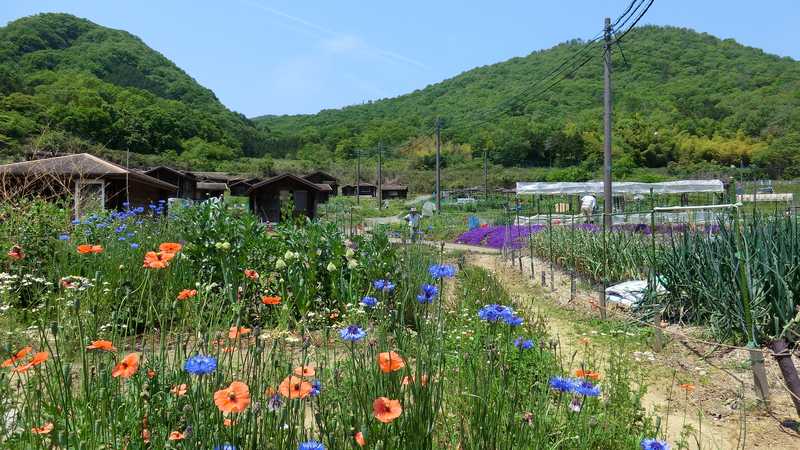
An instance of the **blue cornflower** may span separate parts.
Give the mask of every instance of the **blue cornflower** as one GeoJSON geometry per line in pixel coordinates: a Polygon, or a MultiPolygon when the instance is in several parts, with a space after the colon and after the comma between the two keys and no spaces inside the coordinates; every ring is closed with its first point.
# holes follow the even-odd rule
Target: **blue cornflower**
{"type": "Polygon", "coordinates": [[[126,239],[127,238],[123,236],[119,236],[118,239],[118,241],[125,241],[126,239]]]}
{"type": "Polygon", "coordinates": [[[505,320],[510,317],[514,315],[512,308],[497,304],[491,304],[483,307],[478,311],[478,315],[480,319],[489,322],[496,322],[501,320],[505,320]]]}
{"type": "Polygon", "coordinates": [[[387,280],[380,279],[373,281],[373,286],[376,290],[388,293],[392,292],[395,288],[395,286],[392,282],[387,280]]]}
{"type": "Polygon", "coordinates": [[[321,442],[313,440],[309,440],[299,445],[298,450],[325,450],[325,447],[321,442]]]}
{"type": "Polygon", "coordinates": [[[417,295],[417,299],[421,304],[432,303],[438,294],[438,288],[434,285],[428,284],[424,284],[421,289],[421,294],[417,295]]]}
{"type": "Polygon", "coordinates": [[[121,233],[125,231],[127,227],[127,225],[125,224],[121,224],[115,228],[115,232],[117,233],[121,233]]]}
{"type": "Polygon", "coordinates": [[[575,381],[569,378],[559,377],[554,377],[550,379],[549,384],[552,389],[561,392],[571,392],[575,390],[576,386],[575,381]]]}
{"type": "Polygon", "coordinates": [[[225,443],[226,444],[221,444],[214,447],[214,450],[238,450],[236,449],[238,448],[231,444],[225,443]]]}
{"type": "Polygon", "coordinates": [[[434,279],[447,278],[451,278],[455,275],[456,271],[453,266],[441,264],[442,265],[433,265],[429,267],[429,272],[434,279]]]}
{"type": "Polygon", "coordinates": [[[184,365],[184,370],[189,373],[195,375],[206,375],[212,373],[217,367],[217,361],[214,357],[203,355],[196,355],[187,359],[184,365]]]}
{"type": "Polygon", "coordinates": [[[283,405],[283,400],[280,394],[276,393],[270,397],[267,403],[267,409],[270,411],[275,412],[279,410],[283,405]]]}
{"type": "Polygon", "coordinates": [[[643,439],[640,444],[642,450],[670,450],[670,445],[666,441],[662,441],[657,439],[643,439]]]}
{"type": "Polygon", "coordinates": [[[377,304],[377,300],[375,297],[367,296],[362,297],[360,304],[368,308],[374,308],[377,304]]]}
{"type": "Polygon", "coordinates": [[[125,234],[127,235],[125,236],[130,237],[134,237],[136,233],[134,232],[129,232],[125,234]]]}
{"type": "Polygon", "coordinates": [[[579,394],[588,397],[597,397],[602,393],[599,387],[594,385],[588,381],[582,381],[575,386],[574,391],[579,394]]]}
{"type": "Polygon", "coordinates": [[[103,222],[97,222],[95,225],[96,228],[105,228],[109,225],[107,223],[103,222]]]}
{"type": "Polygon", "coordinates": [[[137,249],[139,248],[139,244],[137,243],[131,243],[130,246],[132,249],[137,249]]]}
{"type": "Polygon", "coordinates": [[[81,224],[81,220],[76,218],[77,219],[74,219],[70,222],[74,225],[78,225],[81,224]]]}
{"type": "Polygon", "coordinates": [[[143,213],[145,209],[141,206],[134,208],[133,211],[134,213],[139,214],[143,213]]]}
{"type": "Polygon", "coordinates": [[[529,339],[524,339],[522,336],[518,337],[514,340],[514,346],[521,350],[526,350],[530,349],[534,347],[534,343],[533,340],[529,339]]]}
{"type": "Polygon", "coordinates": [[[340,335],[343,340],[353,342],[358,341],[366,337],[366,332],[362,328],[357,325],[351,325],[346,328],[340,330],[340,335]]]}
{"type": "Polygon", "coordinates": [[[512,314],[507,314],[503,316],[503,318],[504,322],[510,326],[515,327],[520,325],[523,323],[523,319],[515,314],[511,313],[512,314]]]}
{"type": "Polygon", "coordinates": [[[312,388],[309,394],[310,396],[315,397],[320,394],[322,387],[320,380],[316,379],[314,379],[311,383],[312,388]]]}
{"type": "Polygon", "coordinates": [[[69,234],[64,233],[59,235],[58,239],[62,241],[66,241],[70,239],[70,238],[69,234]]]}
{"type": "Polygon", "coordinates": [[[128,208],[130,206],[130,202],[126,201],[122,202],[122,204],[123,208],[128,208]]]}

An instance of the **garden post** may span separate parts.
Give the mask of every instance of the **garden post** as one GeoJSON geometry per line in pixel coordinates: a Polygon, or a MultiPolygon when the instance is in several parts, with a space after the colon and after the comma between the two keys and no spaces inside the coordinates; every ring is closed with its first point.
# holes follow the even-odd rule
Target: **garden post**
{"type": "Polygon", "coordinates": [[[761,401],[765,403],[769,403],[769,389],[767,377],[764,364],[764,357],[762,351],[756,348],[750,348],[749,353],[754,382],[755,391],[761,401]]]}
{"type": "Polygon", "coordinates": [[[785,338],[780,338],[770,342],[769,347],[780,369],[786,386],[789,392],[797,413],[800,417],[800,382],[795,365],[794,365],[788,343],[785,338]]]}
{"type": "Polygon", "coordinates": [[[549,241],[549,253],[550,283],[551,290],[555,291],[554,274],[554,262],[553,239],[552,216],[552,201],[548,206],[548,219],[549,241]]]}
{"type": "Polygon", "coordinates": [[[531,197],[531,205],[529,209],[528,229],[529,233],[528,238],[529,242],[530,264],[530,275],[532,280],[534,280],[534,257],[533,246],[532,233],[531,214],[533,211],[532,204],[533,200],[531,197]]]}

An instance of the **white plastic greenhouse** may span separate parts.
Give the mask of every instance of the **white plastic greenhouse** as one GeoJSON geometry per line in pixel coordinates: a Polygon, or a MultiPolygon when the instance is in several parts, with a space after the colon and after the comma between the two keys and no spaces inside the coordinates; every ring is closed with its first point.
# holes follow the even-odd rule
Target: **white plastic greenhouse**
{"type": "MultiPolygon", "coordinates": [[[[635,182],[616,182],[612,184],[612,191],[615,195],[624,194],[649,194],[651,191],[656,194],[708,193],[720,193],[724,192],[723,182],[719,180],[682,180],[675,181],[651,183],[635,182]]],[[[516,193],[520,195],[530,194],[549,195],[576,194],[603,194],[603,182],[516,182],[516,193]]]]}

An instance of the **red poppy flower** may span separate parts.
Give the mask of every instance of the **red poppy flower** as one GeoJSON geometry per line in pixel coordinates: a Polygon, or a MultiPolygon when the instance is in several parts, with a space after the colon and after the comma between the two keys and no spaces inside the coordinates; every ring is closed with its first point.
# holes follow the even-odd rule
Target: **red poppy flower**
{"type": "Polygon", "coordinates": [[[103,252],[103,247],[99,245],[83,244],[77,246],[77,250],[79,254],[99,254],[103,252]]]}
{"type": "Polygon", "coordinates": [[[258,279],[259,275],[257,271],[250,269],[245,269],[244,272],[245,277],[249,279],[254,281],[258,279]]]}
{"type": "Polygon", "coordinates": [[[272,296],[266,295],[261,298],[261,302],[266,305],[279,305],[281,302],[281,297],[279,296],[272,296]]]}
{"type": "Polygon", "coordinates": [[[354,435],[354,439],[357,444],[361,447],[363,447],[366,445],[366,441],[364,437],[362,432],[359,431],[354,435]]]}
{"type": "Polygon", "coordinates": [[[315,369],[312,367],[305,366],[301,366],[294,369],[294,374],[298,376],[305,377],[313,377],[315,374],[315,369]]]}
{"type": "Polygon", "coordinates": [[[182,249],[182,245],[179,243],[166,242],[159,245],[159,249],[161,252],[174,254],[178,252],[182,249]]]}
{"type": "Polygon", "coordinates": [[[278,391],[283,396],[291,399],[298,398],[302,399],[310,395],[312,389],[312,385],[298,377],[294,376],[288,376],[280,383],[278,391]]]}
{"type": "Polygon", "coordinates": [[[405,363],[402,357],[397,353],[393,351],[385,352],[379,353],[378,358],[378,363],[380,368],[382,372],[387,373],[399,370],[405,367],[405,363]]]}
{"type": "Polygon", "coordinates": [[[116,351],[115,347],[114,347],[112,342],[108,340],[96,340],[92,341],[90,345],[85,348],[88,350],[96,350],[112,352],[116,351]]]}
{"type": "Polygon", "coordinates": [[[39,427],[35,427],[30,430],[34,434],[48,434],[53,430],[54,426],[52,422],[48,422],[43,425],[44,426],[39,427]]]}
{"type": "Polygon", "coordinates": [[[187,389],[187,384],[178,384],[180,385],[173,386],[170,392],[177,397],[179,397],[183,396],[187,393],[188,387],[187,389]]]}
{"type": "Polygon", "coordinates": [[[239,337],[240,336],[248,334],[251,332],[251,328],[241,327],[235,327],[235,326],[230,328],[228,336],[231,339],[235,339],[239,337]]]}
{"type": "Polygon", "coordinates": [[[179,300],[184,300],[195,297],[197,294],[197,290],[193,289],[183,289],[177,296],[178,301],[179,300]]]}
{"type": "Polygon", "coordinates": [[[373,414],[376,419],[384,423],[390,423],[402,414],[402,409],[399,400],[394,400],[383,397],[377,397],[373,403],[373,414]]]}
{"type": "Polygon", "coordinates": [[[18,245],[13,245],[7,254],[10,258],[14,260],[18,260],[23,259],[25,255],[24,254],[20,246],[18,245]]]}
{"type": "Polygon", "coordinates": [[[2,367],[10,367],[18,361],[24,358],[33,349],[29,345],[21,349],[14,354],[11,358],[7,359],[2,363],[2,367]]]}
{"type": "Polygon", "coordinates": [[[214,395],[214,402],[220,411],[224,413],[238,413],[244,411],[249,405],[251,401],[248,385],[240,381],[234,381],[226,388],[216,391],[214,395]]]}
{"type": "Polygon", "coordinates": [[[171,431],[168,437],[168,440],[173,441],[177,441],[184,440],[185,438],[185,434],[181,432],[177,431],[171,431]]]}
{"type": "Polygon", "coordinates": [[[112,377],[116,378],[119,377],[125,378],[129,378],[135,374],[138,370],[139,366],[139,355],[135,353],[131,353],[124,357],[122,361],[117,364],[112,371],[112,377]]]}

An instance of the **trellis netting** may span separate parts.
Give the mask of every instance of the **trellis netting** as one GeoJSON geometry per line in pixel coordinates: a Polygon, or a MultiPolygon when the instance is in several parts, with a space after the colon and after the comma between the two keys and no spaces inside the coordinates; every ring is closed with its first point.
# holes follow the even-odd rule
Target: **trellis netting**
{"type": "MultiPolygon", "coordinates": [[[[613,194],[648,194],[652,192],[656,194],[708,193],[724,193],[724,186],[722,180],[681,180],[655,183],[633,182],[613,182],[612,187],[613,194]]],[[[603,194],[603,182],[516,182],[516,194],[535,194],[548,195],[571,194],[603,194]]]]}

